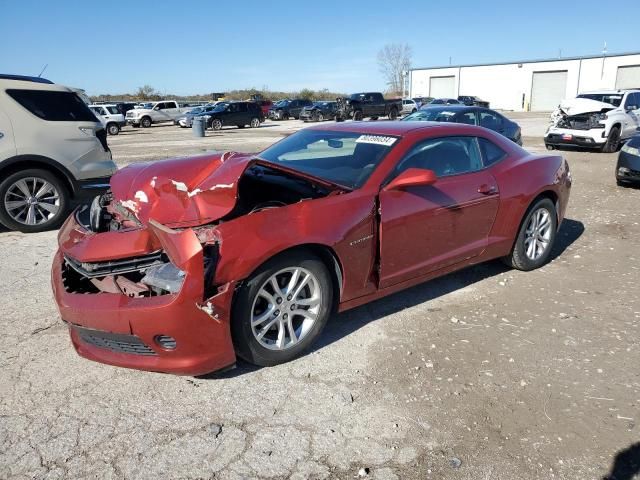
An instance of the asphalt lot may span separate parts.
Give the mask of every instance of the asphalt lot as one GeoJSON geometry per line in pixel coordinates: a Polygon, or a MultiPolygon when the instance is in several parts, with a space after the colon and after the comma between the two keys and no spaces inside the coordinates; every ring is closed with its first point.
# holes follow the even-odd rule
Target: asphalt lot
{"type": "MultiPolygon", "coordinates": [[[[640,301],[637,294],[640,277],[640,189],[617,187],[613,175],[616,154],[563,151],[572,169],[574,184],[568,212],[550,264],[532,273],[516,272],[496,261],[459,272],[333,317],[315,351],[283,366],[259,369],[243,364],[226,373],[199,379],[121,369],[85,361],[75,354],[53,302],[49,282],[50,265],[56,246],[56,232],[29,235],[0,231],[0,327],[4,336],[0,349],[0,478],[229,478],[355,478],[360,470],[368,479],[595,479],[608,475],[617,454],[635,445],[628,455],[640,457],[640,301]]],[[[171,126],[126,130],[109,141],[119,165],[218,150],[256,151],[304,125],[299,121],[267,122],[260,129],[225,129],[195,140],[190,131],[171,126]]],[[[512,117],[522,125],[527,149],[543,152],[544,114],[517,114],[512,117]]]]}

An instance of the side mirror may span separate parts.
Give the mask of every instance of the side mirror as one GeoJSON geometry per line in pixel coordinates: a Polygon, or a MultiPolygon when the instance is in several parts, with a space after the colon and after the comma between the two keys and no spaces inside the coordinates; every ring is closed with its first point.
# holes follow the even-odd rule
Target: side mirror
{"type": "Polygon", "coordinates": [[[384,188],[385,191],[402,189],[413,186],[425,186],[432,185],[437,181],[437,177],[434,171],[426,169],[414,168],[409,168],[396,177],[388,184],[384,188]]]}

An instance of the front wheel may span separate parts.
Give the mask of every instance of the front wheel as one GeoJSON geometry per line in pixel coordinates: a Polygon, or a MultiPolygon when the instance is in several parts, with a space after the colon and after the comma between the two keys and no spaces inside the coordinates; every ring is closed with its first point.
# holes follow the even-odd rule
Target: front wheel
{"type": "Polygon", "coordinates": [[[331,277],[324,263],[313,255],[300,252],[274,258],[261,267],[241,288],[234,303],[232,318],[232,334],[238,356],[251,363],[261,366],[271,366],[289,361],[303,354],[318,338],[327,321],[333,306],[333,291],[331,277]]]}
{"type": "Polygon", "coordinates": [[[363,115],[361,111],[357,110],[353,112],[353,120],[356,121],[360,121],[363,119],[363,115]]]}
{"type": "Polygon", "coordinates": [[[553,202],[548,197],[539,200],[528,209],[521,226],[510,256],[503,258],[508,265],[519,270],[528,271],[541,267],[548,261],[555,240],[557,229],[557,213],[553,202]]]}
{"type": "Polygon", "coordinates": [[[120,131],[120,129],[119,125],[114,123],[110,123],[107,127],[107,131],[109,135],[118,135],[120,131]]]}
{"type": "Polygon", "coordinates": [[[219,119],[213,119],[211,124],[211,128],[214,130],[221,130],[222,126],[222,121],[219,119]]]}
{"type": "Polygon", "coordinates": [[[619,145],[620,137],[620,129],[617,127],[613,127],[608,135],[606,143],[602,147],[602,153],[613,153],[617,151],[619,145]]]}
{"type": "Polygon", "coordinates": [[[67,189],[60,179],[48,171],[40,169],[25,169],[9,175],[0,184],[0,222],[10,229],[28,233],[39,232],[58,227],[66,217],[69,203],[69,194],[67,189]]]}
{"type": "Polygon", "coordinates": [[[250,127],[253,128],[257,128],[260,126],[260,122],[259,118],[255,117],[251,119],[250,123],[250,127]]]}
{"type": "Polygon", "coordinates": [[[147,128],[151,127],[152,123],[151,119],[148,117],[144,117],[143,119],[142,117],[140,124],[143,128],[147,128]]]}

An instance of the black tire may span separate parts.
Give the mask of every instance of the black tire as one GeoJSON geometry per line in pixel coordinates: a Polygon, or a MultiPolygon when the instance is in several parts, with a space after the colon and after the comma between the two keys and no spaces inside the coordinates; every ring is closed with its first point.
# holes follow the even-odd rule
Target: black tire
{"type": "Polygon", "coordinates": [[[108,124],[107,125],[107,131],[109,135],[118,135],[120,131],[120,127],[118,124],[114,123],[110,123],[108,124]]]}
{"type": "Polygon", "coordinates": [[[553,202],[548,198],[541,198],[533,203],[526,212],[523,219],[511,253],[502,259],[506,264],[516,269],[524,271],[529,271],[539,268],[547,262],[552,251],[557,231],[557,213],[553,202]],[[539,257],[534,259],[530,258],[526,253],[525,241],[529,224],[532,218],[541,208],[545,210],[549,213],[550,227],[550,237],[547,245],[539,257]]]}
{"type": "Polygon", "coordinates": [[[222,126],[222,122],[221,120],[216,118],[217,119],[213,119],[211,123],[211,129],[216,130],[221,130],[222,126]]]}
{"type": "Polygon", "coordinates": [[[249,124],[251,128],[256,128],[260,127],[260,119],[256,117],[255,117],[250,120],[250,124],[249,124]]]}
{"type": "Polygon", "coordinates": [[[320,122],[324,121],[324,116],[322,112],[318,112],[316,116],[316,122],[320,122]]]}
{"type": "Polygon", "coordinates": [[[604,153],[613,153],[617,151],[620,141],[620,127],[613,127],[610,132],[604,145],[602,146],[601,151],[604,153]]]}
{"type": "Polygon", "coordinates": [[[415,108],[413,109],[412,109],[411,113],[413,113],[417,112],[417,109],[415,108]]]}
{"type": "Polygon", "coordinates": [[[140,125],[138,124],[132,124],[130,125],[134,128],[140,128],[140,125]]]}
{"type": "Polygon", "coordinates": [[[394,108],[393,108],[389,111],[389,115],[388,116],[390,120],[396,120],[398,116],[398,110],[394,108]]]}
{"type": "Polygon", "coordinates": [[[231,331],[237,355],[246,361],[259,366],[271,366],[287,362],[300,356],[311,347],[320,335],[327,321],[333,310],[333,287],[330,274],[323,262],[311,254],[301,251],[275,257],[264,264],[244,283],[236,295],[232,312],[231,331]],[[315,321],[305,336],[294,345],[282,350],[272,350],[259,343],[251,328],[252,311],[256,297],[261,288],[274,273],[290,267],[301,267],[312,273],[318,281],[323,300],[321,304],[315,321]]]}
{"type": "Polygon", "coordinates": [[[364,118],[363,117],[362,111],[358,110],[356,110],[355,112],[354,110],[352,117],[354,121],[360,121],[364,118]]]}
{"type": "Polygon", "coordinates": [[[150,128],[152,124],[152,121],[150,117],[145,116],[145,117],[142,118],[140,124],[142,128],[150,128]]]}
{"type": "Polygon", "coordinates": [[[375,116],[371,117],[370,116],[370,120],[375,121],[377,121],[379,117],[375,116]]]}
{"type": "Polygon", "coordinates": [[[280,111],[278,115],[280,121],[281,120],[288,120],[289,118],[289,114],[284,111],[280,111]]]}
{"type": "Polygon", "coordinates": [[[557,148],[553,145],[549,144],[545,144],[546,149],[550,151],[556,150],[554,149],[557,148]]]}
{"type": "MultiPolygon", "coordinates": [[[[36,168],[32,169],[27,169],[11,174],[0,183],[0,222],[7,228],[27,233],[32,233],[45,231],[59,227],[66,218],[70,203],[70,194],[63,181],[51,172],[41,169],[36,168]],[[6,202],[15,197],[8,192],[15,183],[22,179],[28,178],[34,178],[47,182],[53,186],[57,193],[58,201],[57,205],[58,209],[52,217],[45,221],[34,225],[29,225],[15,220],[9,212],[6,202]]],[[[38,220],[43,218],[42,212],[47,212],[47,210],[41,207],[36,209],[36,219],[38,220]]],[[[44,203],[51,204],[48,200],[54,196],[52,195],[43,196],[44,203]]]]}
{"type": "Polygon", "coordinates": [[[245,127],[246,126],[242,124],[239,124],[236,126],[240,129],[244,129],[245,127]]]}

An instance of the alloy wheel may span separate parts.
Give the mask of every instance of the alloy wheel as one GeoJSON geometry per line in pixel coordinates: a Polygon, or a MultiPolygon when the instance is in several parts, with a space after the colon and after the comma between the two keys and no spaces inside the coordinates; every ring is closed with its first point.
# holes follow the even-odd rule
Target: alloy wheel
{"type": "Polygon", "coordinates": [[[529,220],[525,233],[524,243],[526,256],[531,260],[537,260],[546,252],[550,244],[552,232],[552,224],[550,212],[545,208],[539,208],[533,212],[529,220]]]}
{"type": "Polygon", "coordinates": [[[50,221],[60,212],[60,194],[54,185],[44,179],[36,177],[26,177],[18,180],[9,186],[4,197],[4,207],[9,216],[15,221],[24,225],[40,225],[50,221]]]}
{"type": "Polygon", "coordinates": [[[252,306],[251,312],[251,330],[255,338],[261,346],[271,350],[285,350],[295,345],[304,339],[311,330],[318,318],[323,299],[320,283],[312,272],[302,267],[290,267],[281,270],[270,276],[259,289],[252,306]]]}

